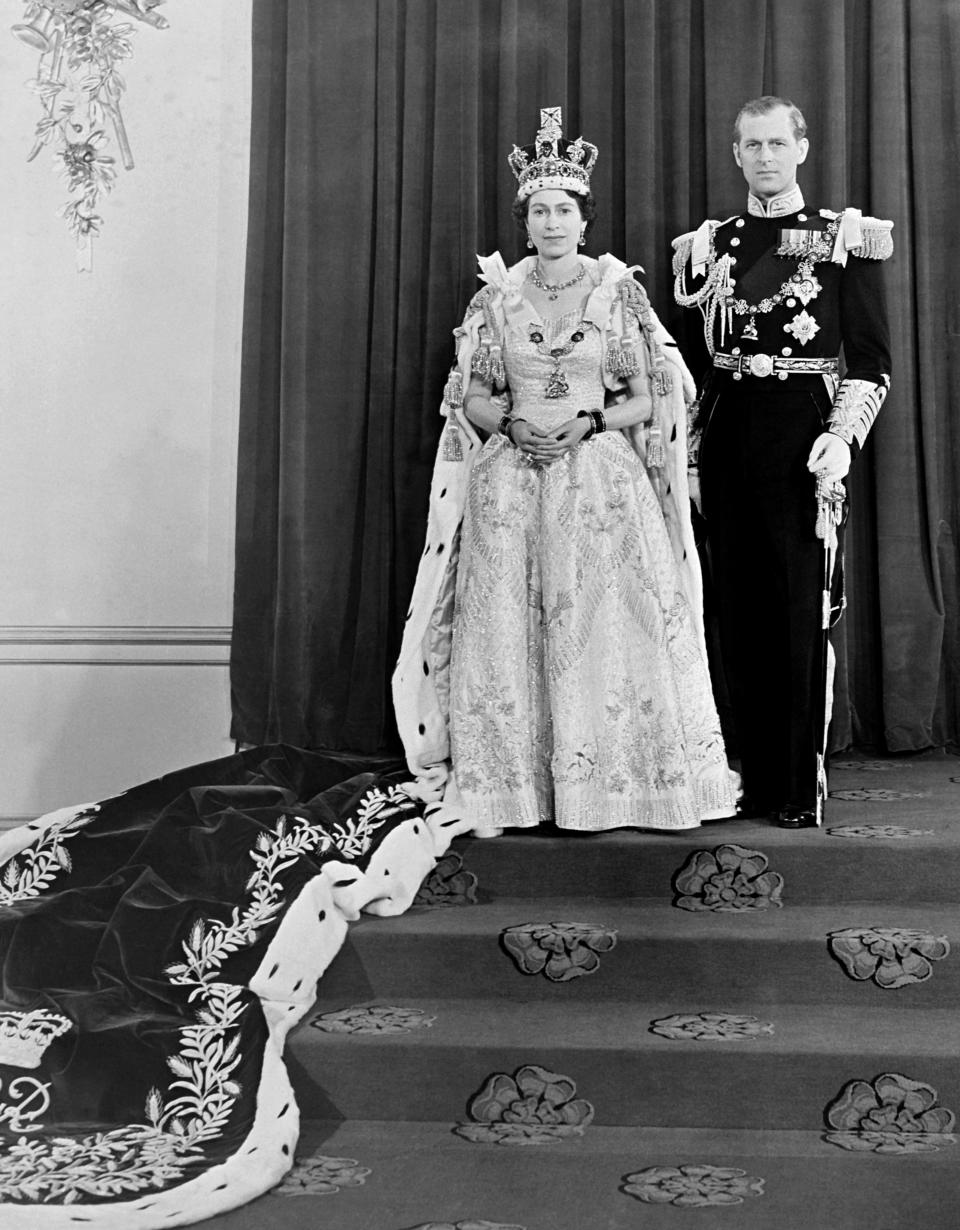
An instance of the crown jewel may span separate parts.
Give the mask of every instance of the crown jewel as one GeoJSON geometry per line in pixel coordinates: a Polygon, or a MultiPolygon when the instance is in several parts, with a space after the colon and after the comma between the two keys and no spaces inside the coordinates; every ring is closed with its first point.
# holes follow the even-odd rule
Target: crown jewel
{"type": "Polygon", "coordinates": [[[0,1011],[0,1063],[23,1068],[38,1068],[45,1052],[54,1039],[71,1029],[71,1020],[64,1016],[40,1009],[29,1012],[0,1011]]]}
{"type": "Polygon", "coordinates": [[[562,116],[560,107],[540,109],[540,125],[535,144],[520,148],[515,145],[508,157],[508,162],[518,181],[518,197],[522,199],[541,189],[563,189],[583,194],[589,192],[590,176],[598,155],[598,148],[580,137],[575,141],[567,141],[562,136],[562,116]]]}

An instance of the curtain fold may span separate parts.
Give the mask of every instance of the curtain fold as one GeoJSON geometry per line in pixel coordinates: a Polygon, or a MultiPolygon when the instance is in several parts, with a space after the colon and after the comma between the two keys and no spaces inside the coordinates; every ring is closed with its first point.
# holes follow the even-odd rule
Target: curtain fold
{"type": "Polygon", "coordinates": [[[232,684],[235,739],[367,752],[396,749],[388,685],[420,552],[441,391],[452,353],[451,334],[476,283],[475,255],[499,248],[509,264],[526,250],[509,212],[515,189],[505,154],[534,136],[541,106],[562,105],[565,133],[595,141],[601,152],[593,183],[601,213],[587,249],[643,264],[653,304],[683,344],[692,329],[672,305],[669,239],[709,217],[742,210],[746,187],[731,157],[731,123],[743,100],[768,91],[788,95],[802,107],[810,126],[811,153],[800,179],[810,206],[855,206],[895,221],[896,254],[886,269],[895,359],[893,388],[851,480],[853,503],[847,559],[848,612],[837,637],[839,666],[832,742],[907,751],[958,742],[958,414],[960,403],[960,319],[955,278],[960,175],[956,66],[960,43],[960,6],[949,0],[413,0],[255,0],[250,224],[244,323],[232,684]]]}

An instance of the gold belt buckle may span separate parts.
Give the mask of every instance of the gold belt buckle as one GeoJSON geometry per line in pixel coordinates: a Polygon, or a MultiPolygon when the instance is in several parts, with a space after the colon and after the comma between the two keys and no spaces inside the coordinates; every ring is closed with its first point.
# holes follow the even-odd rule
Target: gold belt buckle
{"type": "Polygon", "coordinates": [[[764,378],[773,374],[774,368],[774,360],[772,356],[760,353],[749,356],[748,370],[750,375],[755,377],[764,378]]]}

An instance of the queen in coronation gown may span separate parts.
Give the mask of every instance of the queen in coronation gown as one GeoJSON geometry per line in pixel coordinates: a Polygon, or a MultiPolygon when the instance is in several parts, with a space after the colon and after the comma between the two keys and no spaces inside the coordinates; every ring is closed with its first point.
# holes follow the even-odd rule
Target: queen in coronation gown
{"type": "Polygon", "coordinates": [[[620,827],[682,829],[734,813],[739,780],[729,771],[706,662],[698,559],[690,525],[686,467],[686,408],[693,382],[630,269],[609,254],[595,261],[575,252],[594,208],[587,190],[596,147],[561,139],[559,109],[546,109],[535,145],[510,155],[520,183],[517,213],[538,253],[507,269],[499,255],[479,260],[485,287],[473,298],[456,336],[458,360],[445,390],[446,425],[435,466],[427,538],[394,682],[396,712],[410,765],[426,787],[461,810],[479,836],[551,822],[563,829],[593,832],[620,827]]]}

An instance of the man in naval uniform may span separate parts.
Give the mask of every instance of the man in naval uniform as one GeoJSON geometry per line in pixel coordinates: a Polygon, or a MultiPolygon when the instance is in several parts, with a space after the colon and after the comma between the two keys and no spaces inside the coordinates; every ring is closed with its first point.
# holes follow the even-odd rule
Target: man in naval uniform
{"type": "Polygon", "coordinates": [[[825,557],[826,522],[842,505],[844,476],[862,446],[890,385],[889,337],[882,283],[882,261],[892,253],[892,223],[865,217],[851,207],[838,212],[806,205],[795,175],[808,153],[805,120],[791,101],[767,96],[745,104],[737,118],[733,154],[749,186],[746,211],[720,222],[711,220],[673,242],[676,302],[701,311],[709,363],[691,436],[691,489],[698,482],[717,608],[720,652],[734,718],[744,786],[741,814],[767,816],[786,829],[820,824],[825,787],[824,752],[832,656],[824,628],[830,624],[831,552],[825,557]]]}

